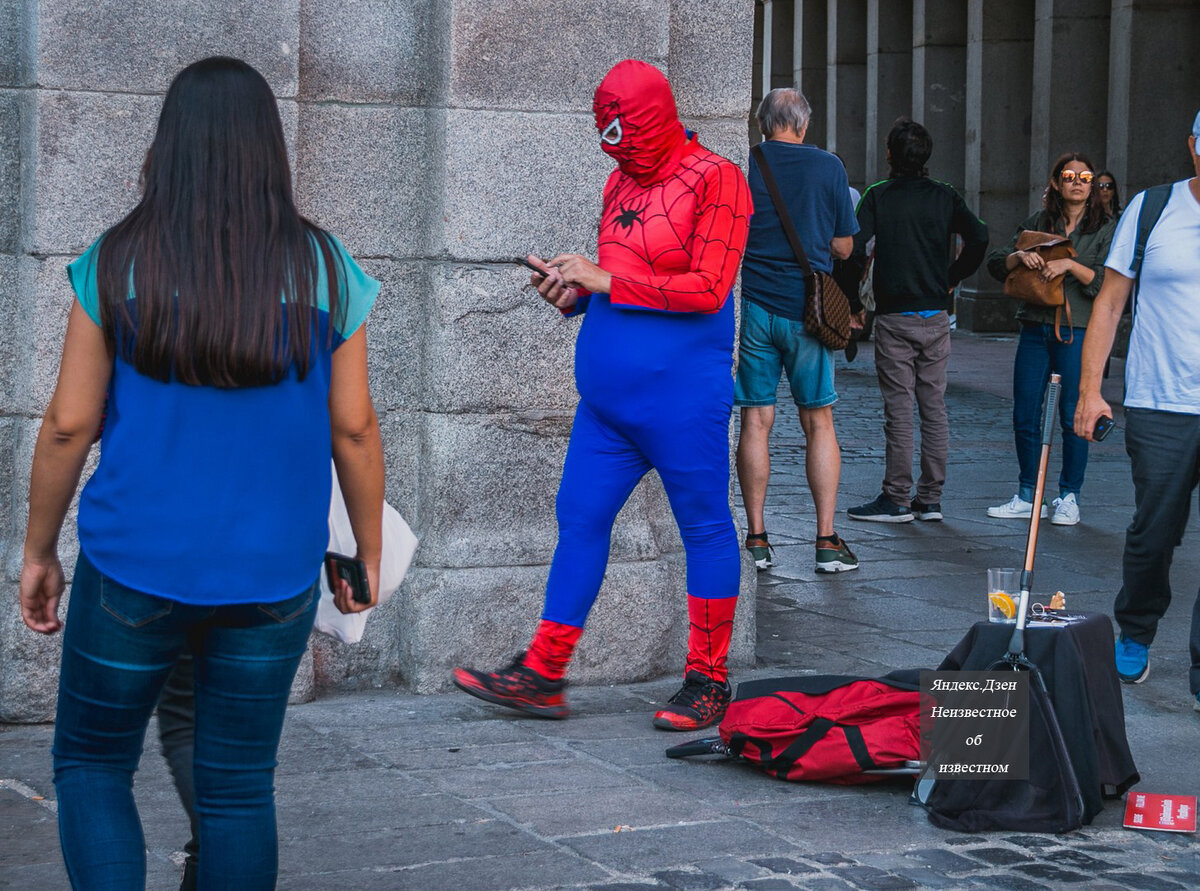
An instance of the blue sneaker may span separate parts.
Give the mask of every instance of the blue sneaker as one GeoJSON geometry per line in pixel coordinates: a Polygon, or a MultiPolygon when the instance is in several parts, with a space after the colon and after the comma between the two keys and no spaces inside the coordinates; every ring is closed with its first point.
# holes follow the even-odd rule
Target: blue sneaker
{"type": "Polygon", "coordinates": [[[1137,684],[1143,682],[1148,676],[1149,671],[1148,660],[1149,647],[1132,640],[1122,634],[1115,644],[1115,662],[1118,675],[1122,682],[1130,684],[1137,684]]]}

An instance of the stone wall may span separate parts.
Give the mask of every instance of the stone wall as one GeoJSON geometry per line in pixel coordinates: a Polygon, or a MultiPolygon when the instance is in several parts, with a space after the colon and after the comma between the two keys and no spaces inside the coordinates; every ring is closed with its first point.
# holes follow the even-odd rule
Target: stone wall
{"type": "MultiPolygon", "coordinates": [[[[396,597],[372,617],[363,643],[350,648],[316,636],[295,694],[302,697],[324,690],[396,685],[421,691],[445,689],[453,663],[492,664],[523,647],[537,618],[555,534],[553,503],[575,398],[571,355],[578,322],[565,321],[521,289],[524,277],[509,259],[524,252],[594,251],[600,189],[611,163],[599,150],[590,114],[592,89],[610,65],[626,56],[646,59],[670,74],[685,121],[715,150],[745,163],[754,11],[745,0],[323,0],[83,2],[79,0],[0,0],[0,308],[11,330],[0,346],[0,596],[15,602],[33,442],[54,383],[70,295],[62,267],[136,201],[138,172],[168,82],[183,65],[212,53],[241,56],[262,71],[279,97],[302,210],[339,235],[384,289],[369,323],[371,377],[385,442],[389,497],[423,539],[414,568],[396,597]]],[[[682,548],[657,478],[647,478],[619,517],[608,576],[571,677],[579,681],[627,681],[680,670],[687,629],[682,548]]],[[[0,611],[0,720],[40,720],[52,715],[59,639],[29,633],[13,608],[0,611]]],[[[735,662],[753,660],[753,597],[744,597],[735,634],[735,662]]],[[[71,516],[60,550],[68,572],[77,551],[71,516]]]]}

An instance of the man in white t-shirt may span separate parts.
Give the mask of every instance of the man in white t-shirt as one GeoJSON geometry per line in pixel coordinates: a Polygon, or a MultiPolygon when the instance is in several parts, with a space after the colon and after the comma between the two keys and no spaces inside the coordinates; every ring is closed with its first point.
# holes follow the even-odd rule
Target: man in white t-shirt
{"type": "MultiPolygon", "coordinates": [[[[1091,440],[1098,419],[1113,413],[1100,394],[1101,375],[1122,312],[1137,280],[1133,322],[1126,365],[1126,442],[1135,490],[1135,515],[1127,532],[1123,563],[1123,585],[1113,606],[1120,633],[1114,654],[1119,677],[1126,683],[1141,683],[1149,675],[1148,649],[1171,600],[1169,570],[1174,549],[1181,541],[1200,474],[1200,158],[1197,154],[1200,128],[1198,113],[1188,143],[1197,177],[1172,184],[1167,204],[1147,240],[1140,275],[1133,265],[1139,215],[1148,195],[1140,192],[1129,204],[1119,222],[1106,263],[1108,273],[1096,299],[1083,348],[1080,394],[1073,426],[1077,434],[1091,440]]],[[[1200,603],[1191,623],[1189,684],[1195,709],[1200,710],[1200,603]]]]}

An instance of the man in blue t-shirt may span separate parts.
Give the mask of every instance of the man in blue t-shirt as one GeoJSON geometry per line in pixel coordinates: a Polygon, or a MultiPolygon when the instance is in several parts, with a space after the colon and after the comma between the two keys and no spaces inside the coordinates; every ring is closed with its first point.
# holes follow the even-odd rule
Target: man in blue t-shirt
{"type": "MultiPolygon", "coordinates": [[[[764,504],[770,472],[769,437],[775,414],[776,393],[781,373],[786,372],[806,440],[806,472],[817,515],[816,571],[839,572],[858,568],[858,560],[833,529],[841,460],[831,409],[835,401],[833,351],[804,331],[805,281],[756,161],[751,158],[749,180],[754,209],[742,271],[742,324],[734,404],[741,407],[741,426],[737,454],[738,475],[747,514],[748,530],[746,545],[760,570],[773,566],[764,517],[764,504]]],[[[816,272],[832,273],[833,260],[849,258],[857,228],[845,169],[836,156],[804,142],[812,107],[797,89],[781,88],[770,91],[757,109],[757,119],[765,140],[761,147],[810,264],[816,272]]],[[[850,295],[854,312],[860,312],[856,295],[850,295]]]]}

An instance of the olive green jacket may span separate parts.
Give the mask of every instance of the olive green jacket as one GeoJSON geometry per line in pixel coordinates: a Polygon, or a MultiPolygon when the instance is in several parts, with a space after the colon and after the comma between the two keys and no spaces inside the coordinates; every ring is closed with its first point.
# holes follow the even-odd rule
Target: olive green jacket
{"type": "MultiPolygon", "coordinates": [[[[1075,260],[1093,270],[1096,274],[1090,284],[1084,285],[1068,272],[1063,280],[1064,294],[1070,307],[1072,328],[1086,328],[1091,316],[1093,301],[1103,283],[1106,260],[1117,222],[1110,219],[1094,232],[1083,233],[1077,228],[1070,238],[1077,253],[1075,260]]],[[[1023,230],[1046,231],[1043,225],[1043,211],[1038,211],[1022,222],[1007,245],[990,252],[986,261],[988,270],[994,278],[1003,282],[1009,273],[1006,267],[1007,257],[1016,250],[1016,243],[1023,230]]],[[[1020,321],[1041,324],[1053,324],[1055,320],[1055,309],[1019,302],[1016,318],[1020,321]]],[[[1060,220],[1054,230],[1056,234],[1065,235],[1064,223],[1060,220]]],[[[1063,325],[1067,318],[1063,313],[1063,325]]]]}

